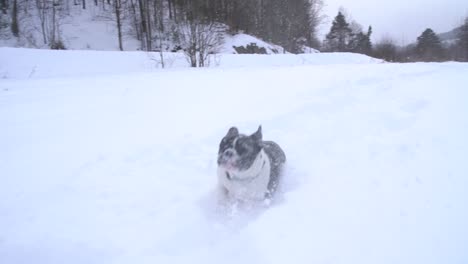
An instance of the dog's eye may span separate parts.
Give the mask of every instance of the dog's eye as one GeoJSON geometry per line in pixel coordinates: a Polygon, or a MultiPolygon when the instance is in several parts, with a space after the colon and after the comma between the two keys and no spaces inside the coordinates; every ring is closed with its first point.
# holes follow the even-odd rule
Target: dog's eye
{"type": "Polygon", "coordinates": [[[220,145],[224,145],[228,143],[228,139],[227,138],[223,138],[220,143],[220,145]]]}
{"type": "Polygon", "coordinates": [[[245,154],[248,150],[245,148],[241,146],[237,147],[236,149],[239,155],[241,155],[245,154]]]}
{"type": "Polygon", "coordinates": [[[240,143],[242,144],[237,144],[236,146],[236,150],[240,156],[241,155],[242,155],[250,151],[250,147],[245,144],[240,143]]]}

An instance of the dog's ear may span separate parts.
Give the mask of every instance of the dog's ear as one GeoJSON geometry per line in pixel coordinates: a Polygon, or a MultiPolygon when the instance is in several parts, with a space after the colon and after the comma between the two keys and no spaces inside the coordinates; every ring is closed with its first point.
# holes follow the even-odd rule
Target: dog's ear
{"type": "Polygon", "coordinates": [[[257,131],[253,134],[251,136],[254,140],[258,141],[262,141],[262,126],[260,125],[257,131]]]}
{"type": "Polygon", "coordinates": [[[235,127],[231,127],[228,132],[226,136],[227,137],[237,137],[239,134],[239,132],[237,128],[235,127]]]}

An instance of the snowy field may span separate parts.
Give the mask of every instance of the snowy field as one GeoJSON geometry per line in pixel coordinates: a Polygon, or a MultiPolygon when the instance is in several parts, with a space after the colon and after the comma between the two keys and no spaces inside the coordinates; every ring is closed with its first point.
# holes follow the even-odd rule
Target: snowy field
{"type": "MultiPolygon", "coordinates": [[[[154,72],[162,69],[160,54],[153,52],[141,52],[137,51],[129,52],[107,51],[57,51],[0,47],[0,79],[5,79],[57,77],[69,77],[98,76],[104,74],[126,74],[131,73],[154,72]]],[[[256,55],[244,55],[224,53],[209,57],[209,65],[213,68],[243,68],[280,66],[278,67],[290,66],[336,64],[355,64],[382,63],[381,60],[358,54],[349,53],[344,55],[336,53],[332,54],[303,54],[299,55],[287,54],[278,54],[274,56],[256,55]]],[[[189,63],[183,53],[163,53],[165,68],[169,70],[188,67],[189,63]]]]}
{"type": "Polygon", "coordinates": [[[362,56],[347,54],[315,54],[305,55],[220,57],[219,67],[200,69],[177,67],[155,70],[143,53],[59,52],[1,48],[0,57],[0,264],[32,263],[97,263],[268,263],[393,264],[468,263],[468,64],[452,63],[387,64],[362,56]],[[264,138],[277,141],[285,150],[288,162],[280,194],[269,208],[222,212],[217,211],[213,192],[216,181],[216,159],[218,143],[230,126],[237,125],[244,134],[254,132],[259,124],[263,124],[264,138]]]}

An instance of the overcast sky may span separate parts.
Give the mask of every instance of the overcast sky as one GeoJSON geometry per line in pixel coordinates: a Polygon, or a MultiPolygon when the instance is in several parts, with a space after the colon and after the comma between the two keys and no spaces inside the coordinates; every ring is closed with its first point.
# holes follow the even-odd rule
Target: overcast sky
{"type": "Polygon", "coordinates": [[[374,42],[379,40],[384,36],[390,36],[399,44],[407,44],[415,41],[418,36],[427,28],[431,28],[437,33],[449,31],[462,23],[464,17],[468,15],[468,0],[391,0],[393,1],[386,0],[382,1],[374,0],[323,0],[325,5],[324,9],[324,13],[328,16],[320,31],[322,36],[328,32],[332,21],[338,12],[339,8],[343,7],[352,18],[366,29],[368,25],[372,25],[374,33],[372,39],[374,42]]]}

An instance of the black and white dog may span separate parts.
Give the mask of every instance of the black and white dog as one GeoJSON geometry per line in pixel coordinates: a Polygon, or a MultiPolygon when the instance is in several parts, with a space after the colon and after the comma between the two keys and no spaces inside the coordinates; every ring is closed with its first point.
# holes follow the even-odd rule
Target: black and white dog
{"type": "Polygon", "coordinates": [[[277,189],[279,179],[282,172],[282,167],[286,161],[286,157],[282,149],[275,142],[262,140],[262,130],[260,126],[256,132],[250,136],[239,134],[237,127],[232,127],[220,143],[218,155],[218,182],[221,194],[227,198],[242,201],[262,201],[266,199],[270,199],[277,189]]]}

